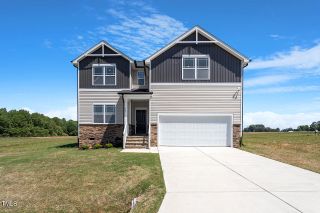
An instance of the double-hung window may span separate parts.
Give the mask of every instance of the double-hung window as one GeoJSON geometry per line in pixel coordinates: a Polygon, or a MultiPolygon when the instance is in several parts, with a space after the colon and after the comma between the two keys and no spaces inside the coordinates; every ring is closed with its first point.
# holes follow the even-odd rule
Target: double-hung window
{"type": "Polygon", "coordinates": [[[94,118],[93,119],[94,123],[110,124],[114,124],[115,122],[115,108],[116,106],[112,104],[94,104],[93,107],[94,118]]]}
{"type": "Polygon", "coordinates": [[[209,62],[209,58],[208,56],[196,55],[189,55],[187,56],[183,56],[182,61],[182,79],[185,80],[209,80],[210,78],[209,62]]]}
{"type": "Polygon", "coordinates": [[[116,65],[114,64],[100,64],[98,65],[93,65],[93,69],[92,74],[93,75],[92,80],[92,84],[95,85],[116,85],[116,65]]]}
{"type": "Polygon", "coordinates": [[[137,81],[138,85],[143,86],[145,85],[145,75],[144,71],[138,71],[137,74],[137,81]]]}

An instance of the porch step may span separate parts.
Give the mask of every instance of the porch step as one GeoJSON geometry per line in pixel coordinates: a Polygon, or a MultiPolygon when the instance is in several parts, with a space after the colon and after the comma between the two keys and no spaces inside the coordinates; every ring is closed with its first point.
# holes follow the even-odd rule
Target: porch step
{"type": "Polygon", "coordinates": [[[126,144],[126,147],[124,148],[129,149],[146,149],[147,147],[147,145],[132,145],[126,144]]]}
{"type": "Polygon", "coordinates": [[[125,148],[147,148],[148,144],[148,136],[127,136],[126,144],[125,148]]]}

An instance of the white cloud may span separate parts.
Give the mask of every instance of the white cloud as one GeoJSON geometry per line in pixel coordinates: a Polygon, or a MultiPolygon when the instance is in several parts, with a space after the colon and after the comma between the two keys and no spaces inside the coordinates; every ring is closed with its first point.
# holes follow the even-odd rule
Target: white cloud
{"type": "Polygon", "coordinates": [[[284,36],[277,34],[270,34],[269,36],[273,39],[275,40],[284,39],[287,37],[285,36],[284,36]]]}
{"type": "Polygon", "coordinates": [[[31,113],[34,113],[34,111],[28,107],[22,107],[21,109],[25,110],[31,113]]]}
{"type": "MultiPolygon", "coordinates": [[[[69,107],[57,109],[56,110],[52,110],[44,112],[40,110],[36,111],[28,107],[21,107],[21,109],[28,111],[31,113],[38,113],[43,114],[47,116],[52,118],[55,117],[64,118],[68,120],[70,119],[75,120],[77,120],[77,106],[69,106],[69,107]]],[[[8,107],[8,110],[14,110],[14,108],[10,109],[8,107]]]]}
{"type": "Polygon", "coordinates": [[[49,48],[47,49],[51,49],[53,46],[52,42],[48,39],[45,39],[43,42],[44,47],[49,48]]]}
{"type": "Polygon", "coordinates": [[[320,69],[320,43],[318,42],[313,46],[309,48],[303,48],[296,46],[292,48],[288,51],[278,52],[267,57],[262,58],[258,58],[254,60],[249,64],[248,69],[258,69],[277,68],[281,68],[304,69],[315,69],[313,68],[320,69]]]}
{"type": "Polygon", "coordinates": [[[286,82],[293,79],[297,78],[297,76],[293,75],[281,75],[277,74],[279,75],[267,75],[255,77],[250,78],[246,80],[246,78],[244,84],[247,87],[263,86],[268,85],[276,84],[286,82]]]}
{"type": "Polygon", "coordinates": [[[246,127],[250,125],[251,124],[263,124],[268,127],[274,128],[278,128],[282,129],[292,127],[290,128],[295,128],[300,125],[310,125],[312,122],[320,120],[320,112],[301,113],[289,114],[280,114],[268,111],[264,111],[262,112],[253,112],[245,113],[244,116],[244,126],[246,127]]]}
{"type": "Polygon", "coordinates": [[[250,89],[245,91],[246,94],[260,94],[277,93],[281,93],[300,92],[311,92],[320,91],[320,86],[316,85],[309,85],[307,86],[287,86],[271,87],[256,89],[250,89]]]}
{"type": "Polygon", "coordinates": [[[68,119],[77,120],[77,106],[71,106],[64,109],[59,109],[50,111],[43,113],[45,115],[52,118],[52,117],[56,117],[68,119]]]}
{"type": "Polygon", "coordinates": [[[81,35],[81,39],[77,38],[66,41],[66,49],[73,53],[80,53],[94,44],[101,40],[105,40],[135,59],[143,59],[151,54],[187,30],[183,23],[165,14],[158,12],[156,9],[142,1],[118,1],[115,6],[105,12],[104,16],[107,16],[109,22],[113,19],[112,24],[104,24],[92,30],[88,31],[86,35],[81,35]]]}
{"type": "Polygon", "coordinates": [[[138,14],[134,12],[128,13],[123,10],[118,10],[110,9],[106,12],[117,19],[117,23],[110,25],[102,26],[97,29],[101,37],[106,37],[107,41],[109,37],[113,37],[115,39],[110,39],[110,43],[117,47],[121,48],[125,47],[126,52],[129,52],[131,56],[140,59],[145,58],[170,41],[187,30],[183,23],[169,16],[157,12],[151,13],[145,13],[140,10],[138,14]]]}

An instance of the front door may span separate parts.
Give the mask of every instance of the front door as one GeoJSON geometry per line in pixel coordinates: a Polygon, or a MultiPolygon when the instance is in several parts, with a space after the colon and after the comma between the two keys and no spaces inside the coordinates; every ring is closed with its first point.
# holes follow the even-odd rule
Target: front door
{"type": "Polygon", "coordinates": [[[136,110],[136,134],[146,134],[146,110],[136,110]]]}

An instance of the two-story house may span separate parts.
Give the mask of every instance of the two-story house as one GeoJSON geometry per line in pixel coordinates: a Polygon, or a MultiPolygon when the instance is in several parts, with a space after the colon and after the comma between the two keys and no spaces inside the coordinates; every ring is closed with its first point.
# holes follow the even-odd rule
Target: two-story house
{"type": "Polygon", "coordinates": [[[143,61],[136,61],[113,47],[109,43],[102,41],[71,62],[77,68],[78,82],[78,107],[79,145],[86,144],[90,146],[97,143],[113,143],[122,144],[124,148],[137,147],[164,146],[229,146],[238,147],[241,135],[243,99],[243,68],[247,66],[249,62],[247,58],[217,38],[197,25],[143,61]]]}

